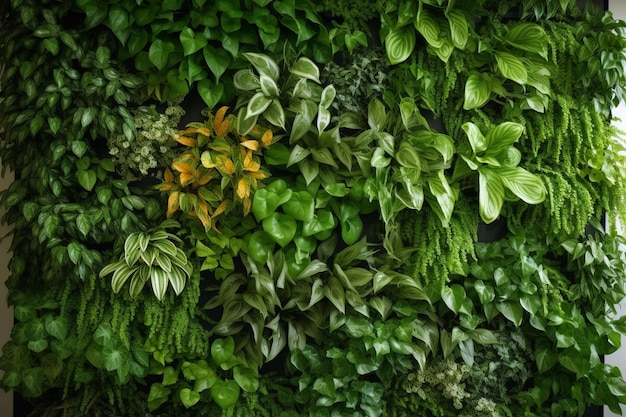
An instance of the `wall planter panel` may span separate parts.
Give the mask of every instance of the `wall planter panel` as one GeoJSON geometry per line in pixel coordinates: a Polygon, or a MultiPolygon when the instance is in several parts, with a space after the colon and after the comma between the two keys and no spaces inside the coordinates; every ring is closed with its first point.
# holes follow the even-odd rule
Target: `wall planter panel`
{"type": "Polygon", "coordinates": [[[268,0],[211,1],[13,0],[0,5],[0,121],[2,165],[17,173],[14,183],[0,194],[7,211],[3,220],[13,228],[8,303],[14,307],[16,323],[0,357],[1,386],[27,399],[33,416],[263,416],[358,417],[445,416],[536,417],[580,416],[592,405],[607,405],[615,411],[626,401],[626,384],[619,370],[601,361],[620,346],[626,326],[614,309],[625,293],[626,255],[623,236],[603,218],[626,219],[626,143],[611,125],[611,110],[624,99],[625,24],[590,4],[582,8],[572,0],[511,1],[383,0],[373,2],[268,0]]]}

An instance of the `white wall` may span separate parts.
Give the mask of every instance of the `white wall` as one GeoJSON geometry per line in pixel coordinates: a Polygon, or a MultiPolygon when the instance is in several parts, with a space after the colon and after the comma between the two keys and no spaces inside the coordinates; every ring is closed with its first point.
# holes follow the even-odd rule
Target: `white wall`
{"type": "MultiPolygon", "coordinates": [[[[9,339],[13,321],[13,316],[12,309],[7,308],[7,289],[4,283],[9,274],[8,263],[12,255],[9,251],[10,247],[10,239],[6,238],[0,245],[0,349],[9,339]]],[[[0,416],[4,416],[8,417],[13,415],[13,397],[12,393],[6,393],[0,389],[0,416]]],[[[13,174],[7,174],[5,178],[0,178],[0,189],[6,189],[10,184],[13,178],[13,174]]],[[[7,224],[0,227],[0,236],[4,236],[10,228],[7,224]]],[[[4,212],[4,207],[0,207],[0,217],[4,212]]],[[[0,371],[0,378],[4,372],[0,371]]]]}
{"type": "MultiPolygon", "coordinates": [[[[624,346],[615,353],[606,357],[604,362],[617,366],[621,369],[622,375],[626,377],[626,337],[623,337],[622,344],[624,346]]],[[[609,0],[609,8],[612,12],[615,19],[626,20],[626,1],[622,0],[609,0]]],[[[623,120],[614,123],[622,130],[626,132],[626,106],[623,102],[613,113],[614,117],[615,117],[623,120]]],[[[605,406],[604,417],[617,417],[618,415],[612,412],[605,406]]],[[[620,307],[620,315],[626,314],[626,301],[623,301],[620,307]]],[[[626,415],[626,406],[622,405],[622,414],[626,415]]]]}

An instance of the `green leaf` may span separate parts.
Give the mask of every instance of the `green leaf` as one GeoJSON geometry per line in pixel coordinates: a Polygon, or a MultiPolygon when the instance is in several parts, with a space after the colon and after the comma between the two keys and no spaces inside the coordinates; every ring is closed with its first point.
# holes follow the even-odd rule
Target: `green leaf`
{"type": "Polygon", "coordinates": [[[230,336],[223,339],[216,339],[211,345],[211,356],[217,365],[220,366],[228,363],[232,359],[234,354],[235,344],[234,339],[230,336]]]}
{"type": "Polygon", "coordinates": [[[277,243],[282,247],[285,247],[288,243],[292,241],[296,233],[297,227],[296,221],[293,217],[280,213],[274,212],[262,221],[263,230],[277,243]]]}
{"type": "Polygon", "coordinates": [[[216,83],[217,83],[222,75],[226,70],[229,66],[231,62],[231,58],[229,54],[222,49],[218,49],[213,47],[209,45],[202,47],[204,59],[212,73],[215,75],[215,79],[216,83]]]}
{"type": "Polygon", "coordinates": [[[47,315],[45,318],[44,325],[47,333],[52,336],[59,340],[63,340],[66,338],[68,331],[68,324],[66,320],[60,317],[55,318],[51,315],[47,315]]]}
{"type": "Polygon", "coordinates": [[[269,234],[264,231],[255,231],[251,236],[248,242],[247,249],[246,251],[251,258],[257,262],[264,264],[268,261],[268,256],[271,256],[274,250],[275,242],[269,234]]]}
{"type": "Polygon", "coordinates": [[[277,97],[280,92],[277,83],[271,78],[264,74],[260,74],[259,79],[259,84],[261,89],[263,93],[266,97],[277,97]]]}
{"type": "Polygon", "coordinates": [[[524,126],[518,123],[510,122],[504,122],[491,129],[485,136],[486,144],[489,155],[497,154],[507,150],[511,146],[519,139],[524,131],[524,126]]]}
{"type": "Polygon", "coordinates": [[[256,191],[253,201],[251,209],[257,221],[261,221],[271,215],[280,206],[287,202],[291,198],[293,191],[287,187],[286,181],[280,179],[273,182],[265,188],[256,191]]]}
{"type": "Polygon", "coordinates": [[[455,46],[460,49],[464,49],[468,39],[469,33],[469,25],[467,19],[463,13],[455,9],[446,11],[445,13],[450,25],[450,31],[452,40],[455,46]]]}
{"type": "Polygon", "coordinates": [[[469,140],[472,150],[475,154],[483,152],[487,149],[487,143],[485,138],[479,129],[473,122],[467,122],[462,125],[462,128],[466,134],[469,140]]]}
{"type": "MultiPolygon", "coordinates": [[[[197,82],[197,88],[199,93],[203,100],[209,108],[215,107],[222,97],[224,89],[223,84],[219,83],[213,83],[210,79],[205,79],[197,82]]],[[[243,118],[239,115],[238,119],[238,123],[243,118]]],[[[242,112],[240,110],[240,115],[242,112]]]]}
{"type": "Polygon", "coordinates": [[[213,385],[210,389],[210,392],[213,399],[222,409],[227,409],[235,405],[239,397],[240,391],[239,385],[233,380],[224,381],[219,378],[213,385]]]}
{"type": "Polygon", "coordinates": [[[449,308],[456,314],[458,314],[466,298],[466,294],[465,290],[460,284],[454,284],[450,286],[445,286],[441,291],[441,295],[442,299],[449,308]]]}
{"type": "Polygon", "coordinates": [[[345,314],[345,292],[344,288],[338,279],[333,276],[331,276],[324,287],[324,294],[331,302],[340,313],[345,314]]]}
{"type": "Polygon", "coordinates": [[[96,182],[97,176],[95,170],[91,169],[87,170],[79,170],[77,173],[79,183],[85,190],[90,191],[92,190],[96,182]]]}
{"type": "Polygon", "coordinates": [[[247,107],[247,111],[245,117],[248,118],[252,117],[257,116],[265,111],[270,105],[272,103],[272,99],[268,97],[262,92],[257,92],[249,101],[247,107]]]}
{"type": "Polygon", "coordinates": [[[503,185],[514,193],[518,197],[529,204],[538,204],[544,201],[547,193],[545,186],[539,177],[533,174],[532,174],[520,167],[513,168],[498,168],[497,172],[501,179],[503,185]]]}
{"type": "Polygon", "coordinates": [[[313,220],[315,207],[314,200],[310,193],[306,191],[293,192],[290,199],[282,205],[282,208],[285,213],[296,220],[305,221],[313,220]]]}
{"type": "Polygon", "coordinates": [[[437,20],[428,10],[424,8],[422,2],[420,2],[415,24],[415,27],[431,46],[437,49],[442,47],[445,41],[440,36],[441,29],[437,20]]]}
{"type": "Polygon", "coordinates": [[[257,368],[245,367],[242,365],[238,365],[233,368],[233,378],[242,389],[247,392],[256,392],[259,387],[259,377],[257,368]]]}
{"type": "Polygon", "coordinates": [[[519,49],[529,52],[538,54],[542,57],[547,60],[548,44],[548,38],[546,33],[542,27],[536,24],[523,22],[510,29],[504,38],[507,43],[519,49]]]}
{"type": "Polygon", "coordinates": [[[170,54],[175,50],[175,45],[171,42],[160,39],[156,39],[152,44],[149,49],[148,55],[150,62],[156,66],[159,70],[163,70],[167,65],[168,59],[170,54]]]}
{"type": "Polygon", "coordinates": [[[274,126],[280,127],[284,130],[286,130],[285,120],[286,121],[284,110],[279,100],[276,98],[271,101],[271,102],[267,110],[263,113],[263,117],[274,126]]]}
{"type": "Polygon", "coordinates": [[[490,169],[479,169],[479,209],[480,215],[483,221],[488,224],[494,221],[499,217],[504,200],[505,193],[503,184],[500,177],[490,169]]]}
{"type": "MultiPolygon", "coordinates": [[[[165,294],[169,283],[168,273],[160,267],[153,265],[150,269],[150,279],[152,287],[153,292],[157,299],[161,301],[165,298],[165,294]]],[[[137,279],[136,275],[133,280],[137,279]]]]}
{"type": "Polygon", "coordinates": [[[523,318],[523,310],[520,304],[514,302],[508,301],[496,303],[497,310],[501,312],[506,318],[512,322],[518,327],[521,325],[523,318]]]}
{"type": "Polygon", "coordinates": [[[387,35],[385,39],[385,47],[388,59],[392,65],[398,64],[405,61],[413,52],[416,44],[416,37],[414,28],[410,26],[406,26],[399,28],[392,28],[387,35]]]}
{"type": "Polygon", "coordinates": [[[237,71],[233,77],[233,84],[236,89],[246,91],[252,91],[256,90],[260,88],[260,84],[259,77],[249,70],[247,69],[237,71]]]}
{"type": "Polygon", "coordinates": [[[188,409],[199,402],[200,398],[200,394],[199,393],[188,388],[183,388],[179,394],[180,399],[183,405],[188,409]]]}
{"type": "Polygon", "coordinates": [[[244,57],[252,64],[259,74],[263,74],[267,76],[276,81],[278,80],[280,72],[279,68],[277,64],[273,59],[266,55],[259,53],[243,53],[244,57]]]}
{"type": "Polygon", "coordinates": [[[190,55],[203,48],[207,45],[207,38],[201,33],[194,33],[193,29],[185,26],[180,33],[179,38],[182,45],[183,49],[184,56],[190,55]]]}
{"type": "Polygon", "coordinates": [[[472,71],[465,84],[464,97],[464,103],[463,108],[467,110],[479,108],[486,104],[490,100],[491,94],[491,86],[489,74],[480,73],[475,71],[472,71]]]}
{"type": "Polygon", "coordinates": [[[319,78],[320,74],[320,71],[316,64],[313,61],[306,57],[301,57],[289,68],[289,72],[293,74],[302,78],[312,80],[318,84],[322,84],[319,78]]]}
{"type": "Polygon", "coordinates": [[[514,81],[522,85],[526,84],[528,77],[528,72],[522,60],[513,54],[506,52],[498,51],[495,55],[498,68],[500,72],[504,77],[514,81]]]}

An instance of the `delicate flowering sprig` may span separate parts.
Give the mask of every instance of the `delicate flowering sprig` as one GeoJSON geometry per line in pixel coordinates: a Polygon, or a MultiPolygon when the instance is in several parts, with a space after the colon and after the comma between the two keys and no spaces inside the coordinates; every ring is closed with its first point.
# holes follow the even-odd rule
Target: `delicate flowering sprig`
{"type": "Polygon", "coordinates": [[[206,229],[212,228],[216,230],[215,220],[220,214],[233,211],[237,207],[241,208],[241,214],[246,216],[250,211],[254,191],[262,185],[258,182],[268,177],[270,173],[261,167],[261,149],[270,146],[276,139],[270,129],[263,130],[257,124],[247,136],[240,135],[236,128],[236,115],[225,115],[229,107],[223,106],[214,114],[209,114],[206,123],[195,122],[188,124],[186,129],[181,131],[173,138],[179,143],[187,147],[173,162],[171,168],[166,169],[163,182],[156,188],[169,193],[167,217],[171,217],[179,210],[200,220],[206,229]]]}

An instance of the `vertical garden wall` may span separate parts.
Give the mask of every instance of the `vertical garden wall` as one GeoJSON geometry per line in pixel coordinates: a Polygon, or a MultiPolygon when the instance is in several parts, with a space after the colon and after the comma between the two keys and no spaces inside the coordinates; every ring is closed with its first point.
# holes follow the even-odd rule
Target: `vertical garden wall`
{"type": "Polygon", "coordinates": [[[2,387],[27,397],[36,416],[155,416],[376,417],[428,416],[553,417],[582,415],[589,405],[608,405],[613,411],[626,401],[626,385],[619,370],[601,361],[620,346],[626,323],[614,310],[625,294],[626,264],[624,241],[612,220],[626,218],[626,144],[610,123],[612,109],[624,98],[626,25],[591,4],[581,9],[574,0],[382,0],[366,2],[350,0],[10,0],[0,4],[0,122],[2,166],[16,173],[15,182],[0,194],[12,232],[11,275],[7,282],[16,318],[11,340],[1,350],[2,387]]]}

